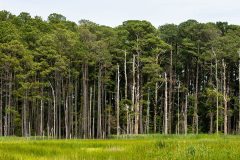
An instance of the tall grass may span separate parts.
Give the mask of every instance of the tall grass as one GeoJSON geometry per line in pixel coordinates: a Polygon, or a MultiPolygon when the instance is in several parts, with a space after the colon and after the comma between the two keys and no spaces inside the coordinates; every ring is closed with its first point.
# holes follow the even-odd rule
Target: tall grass
{"type": "Polygon", "coordinates": [[[40,140],[11,137],[5,138],[0,138],[0,160],[76,160],[80,159],[99,160],[129,160],[134,159],[138,160],[153,159],[159,160],[164,159],[178,159],[182,160],[193,159],[214,159],[218,160],[221,159],[225,160],[234,159],[240,159],[240,136],[227,136],[207,135],[167,136],[156,134],[154,135],[122,136],[118,137],[113,136],[111,139],[105,140],[40,140]]]}

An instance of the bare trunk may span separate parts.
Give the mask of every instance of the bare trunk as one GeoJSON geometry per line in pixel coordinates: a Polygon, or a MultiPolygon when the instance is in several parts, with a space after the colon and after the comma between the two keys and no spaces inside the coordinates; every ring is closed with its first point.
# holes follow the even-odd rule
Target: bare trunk
{"type": "Polygon", "coordinates": [[[167,105],[168,101],[168,97],[167,88],[168,90],[167,81],[167,75],[165,72],[165,96],[164,111],[164,134],[168,134],[168,103],[167,105]]]}
{"type": "Polygon", "coordinates": [[[187,130],[188,132],[187,125],[188,125],[187,122],[187,116],[188,102],[188,96],[186,93],[185,99],[185,103],[184,116],[184,132],[186,136],[187,134],[187,130]]]}
{"type": "MultiPolygon", "coordinates": [[[[133,55],[133,62],[132,66],[133,64],[132,69],[133,74],[133,78],[132,82],[133,80],[132,89],[132,104],[131,109],[132,113],[135,107],[135,85],[136,87],[135,80],[135,55],[133,55]]],[[[131,115],[131,135],[133,132],[133,118],[131,115]]]]}
{"type": "Polygon", "coordinates": [[[96,92],[96,85],[94,80],[94,83],[93,95],[92,106],[92,116],[93,114],[92,119],[92,136],[94,139],[95,135],[95,102],[96,96],[95,98],[96,92]]]}
{"type": "Polygon", "coordinates": [[[55,92],[53,87],[51,83],[49,81],[50,86],[52,90],[53,104],[53,117],[54,115],[53,122],[53,137],[56,138],[56,101],[55,92]]]}
{"type": "Polygon", "coordinates": [[[149,134],[149,124],[150,110],[150,89],[148,89],[148,94],[147,107],[147,118],[146,122],[147,122],[146,126],[147,130],[146,128],[147,131],[147,134],[149,134]]]}
{"type": "Polygon", "coordinates": [[[214,113],[210,112],[210,128],[209,131],[211,135],[213,132],[213,114],[214,113]]]}
{"type": "Polygon", "coordinates": [[[7,119],[7,135],[11,135],[11,111],[10,113],[12,106],[12,73],[10,73],[9,81],[8,96],[8,109],[7,116],[8,114],[7,119]]]}
{"type": "Polygon", "coordinates": [[[119,109],[120,111],[119,106],[119,95],[120,85],[119,70],[119,66],[117,63],[117,87],[116,100],[117,114],[117,136],[121,135],[120,134],[120,130],[119,117],[119,111],[120,113],[119,109]]]}
{"type": "Polygon", "coordinates": [[[219,124],[219,106],[218,108],[219,103],[218,100],[219,102],[218,91],[219,90],[218,87],[219,84],[218,79],[218,63],[216,54],[213,48],[212,47],[212,51],[214,55],[215,59],[215,74],[216,88],[216,133],[218,136],[219,124]]]}
{"type": "Polygon", "coordinates": [[[102,138],[102,122],[101,122],[102,120],[101,115],[102,99],[102,90],[101,92],[102,86],[102,67],[100,64],[99,68],[98,79],[98,112],[97,116],[98,114],[97,123],[97,136],[98,138],[102,138]]]}
{"type": "Polygon", "coordinates": [[[42,97],[40,101],[40,136],[43,136],[43,106],[44,108],[43,104],[44,106],[43,99],[43,88],[41,88],[41,93],[42,97]]]}
{"type": "Polygon", "coordinates": [[[68,109],[69,111],[68,102],[68,94],[67,92],[65,103],[65,138],[68,139],[69,137],[69,120],[68,109]]]}
{"type": "Polygon", "coordinates": [[[177,90],[178,94],[177,105],[178,106],[177,111],[177,134],[179,134],[179,133],[180,127],[179,129],[180,121],[180,112],[179,114],[180,110],[180,86],[181,84],[178,77],[178,92],[177,90]]]}
{"type": "MultiPolygon", "coordinates": [[[[154,129],[154,133],[156,133],[157,129],[157,112],[158,98],[158,82],[156,82],[155,85],[155,99],[154,110],[153,125],[154,129]]],[[[157,55],[156,58],[156,64],[158,64],[158,56],[160,55],[157,55]]]]}
{"type": "Polygon", "coordinates": [[[27,109],[26,105],[27,101],[26,103],[27,97],[27,91],[25,91],[25,93],[23,103],[23,134],[26,138],[28,135],[27,133],[28,129],[27,118],[27,114],[26,107],[27,109]]]}
{"type": "MultiPolygon", "coordinates": [[[[127,62],[126,57],[127,55],[125,54],[127,54],[125,50],[124,68],[124,72],[125,82],[125,99],[126,101],[128,97],[127,94],[128,88],[127,73],[127,62]]],[[[127,123],[127,127],[126,125],[127,130],[127,134],[129,134],[129,125],[130,127],[129,120],[129,107],[127,103],[125,107],[126,107],[126,111],[127,123]]]]}
{"type": "Polygon", "coordinates": [[[224,61],[224,59],[222,60],[223,72],[223,91],[224,107],[224,135],[227,135],[228,132],[227,125],[228,120],[226,119],[228,118],[227,115],[228,110],[227,106],[227,102],[226,87],[226,65],[224,61]]]}
{"type": "Polygon", "coordinates": [[[74,137],[77,138],[78,136],[78,112],[77,107],[78,93],[77,95],[78,89],[78,84],[76,80],[75,85],[75,92],[74,101],[75,99],[74,106],[75,107],[74,111],[75,119],[74,117],[75,122],[74,120],[75,127],[74,125],[75,132],[74,137]]]}
{"type": "Polygon", "coordinates": [[[87,85],[88,68],[87,64],[83,64],[83,113],[82,118],[83,116],[82,120],[83,134],[83,138],[88,138],[88,85],[87,87],[88,83],[87,85]]]}
{"type": "Polygon", "coordinates": [[[135,134],[138,134],[139,132],[139,122],[140,106],[140,72],[139,68],[140,62],[139,63],[140,59],[140,56],[138,51],[137,62],[137,77],[136,92],[136,97],[135,112],[135,134]]]}
{"type": "Polygon", "coordinates": [[[88,92],[87,80],[88,76],[87,78],[88,67],[87,64],[83,64],[83,113],[82,118],[83,116],[82,120],[83,132],[83,138],[88,138],[88,127],[87,129],[88,125],[88,94],[87,96],[88,92]]]}
{"type": "Polygon", "coordinates": [[[154,120],[153,124],[154,122],[153,126],[154,124],[154,133],[156,133],[157,129],[157,111],[158,97],[158,82],[156,82],[155,85],[155,97],[154,112],[154,117],[153,122],[154,120]]]}
{"type": "Polygon", "coordinates": [[[110,93],[110,100],[109,101],[110,105],[108,111],[108,135],[112,134],[111,133],[111,107],[112,101],[111,103],[112,96],[110,93]]]}
{"type": "Polygon", "coordinates": [[[92,119],[92,87],[90,87],[90,95],[89,108],[89,138],[93,137],[92,136],[91,126],[92,122],[91,123],[92,119]]]}
{"type": "Polygon", "coordinates": [[[171,48],[170,57],[170,64],[169,79],[169,109],[168,122],[168,126],[169,132],[171,135],[172,127],[172,73],[173,75],[172,70],[172,64],[173,66],[172,62],[173,64],[172,59],[172,50],[171,48]]]}
{"type": "Polygon", "coordinates": [[[194,106],[193,121],[193,133],[199,134],[198,133],[198,78],[199,68],[198,61],[197,61],[196,76],[195,91],[194,106]]]}

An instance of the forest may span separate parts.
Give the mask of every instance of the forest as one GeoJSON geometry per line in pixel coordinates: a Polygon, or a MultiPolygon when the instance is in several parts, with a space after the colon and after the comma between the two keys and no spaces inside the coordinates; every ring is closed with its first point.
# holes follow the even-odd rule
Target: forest
{"type": "Polygon", "coordinates": [[[77,23],[69,21],[63,15],[55,13],[49,15],[47,21],[38,16],[32,17],[29,13],[23,12],[18,15],[14,15],[7,11],[0,11],[0,136],[20,136],[24,137],[41,136],[63,139],[81,138],[85,139],[96,138],[103,139],[113,135],[150,134],[158,133],[165,134],[191,134],[212,133],[228,135],[240,133],[240,53],[240,26],[221,22],[201,23],[191,19],[179,24],[167,24],[156,27],[146,20],[128,20],[116,27],[111,27],[97,24],[88,20],[81,20],[77,23]]]}

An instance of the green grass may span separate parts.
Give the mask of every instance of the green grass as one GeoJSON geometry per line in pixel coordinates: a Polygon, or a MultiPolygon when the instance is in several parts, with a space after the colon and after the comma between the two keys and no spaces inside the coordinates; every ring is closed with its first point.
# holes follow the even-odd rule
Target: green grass
{"type": "Polygon", "coordinates": [[[117,139],[113,137],[107,140],[28,140],[24,138],[8,137],[9,138],[0,137],[0,160],[76,160],[80,159],[99,160],[126,160],[137,159],[135,160],[154,159],[158,160],[165,159],[180,159],[184,160],[191,159],[213,159],[217,160],[221,159],[225,160],[236,159],[240,159],[240,136],[227,136],[203,135],[194,136],[196,135],[181,136],[145,135],[140,135],[136,136],[124,136],[117,139]]]}

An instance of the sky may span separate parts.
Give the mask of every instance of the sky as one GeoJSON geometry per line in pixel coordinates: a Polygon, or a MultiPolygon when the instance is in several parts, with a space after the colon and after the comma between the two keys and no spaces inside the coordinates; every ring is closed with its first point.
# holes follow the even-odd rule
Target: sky
{"type": "Polygon", "coordinates": [[[146,20],[151,22],[155,27],[168,23],[178,24],[189,19],[194,19],[200,22],[209,22],[226,21],[231,24],[240,24],[240,0],[0,0],[0,10],[6,10],[16,15],[22,12],[27,12],[34,16],[41,16],[45,21],[50,13],[58,13],[64,15],[68,20],[77,22],[82,19],[86,19],[102,25],[106,25],[114,27],[120,25],[123,21],[130,20],[146,20]]]}

